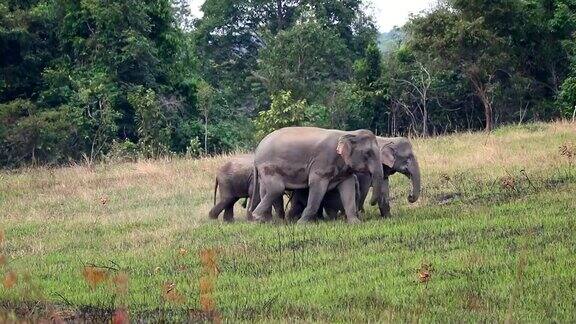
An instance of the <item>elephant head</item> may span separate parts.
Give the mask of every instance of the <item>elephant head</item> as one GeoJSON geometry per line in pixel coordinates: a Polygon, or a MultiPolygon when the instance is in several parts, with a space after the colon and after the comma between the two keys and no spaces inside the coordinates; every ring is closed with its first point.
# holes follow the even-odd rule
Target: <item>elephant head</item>
{"type": "Polygon", "coordinates": [[[376,136],[370,131],[366,130],[354,131],[340,137],[337,148],[337,153],[341,155],[346,165],[351,168],[354,172],[363,173],[369,173],[372,177],[372,185],[374,189],[372,194],[371,205],[379,203],[382,199],[382,195],[384,176],[380,155],[380,151],[376,140],[376,136]]]}
{"type": "Polygon", "coordinates": [[[408,201],[412,203],[416,202],[419,198],[421,187],[421,181],[419,165],[417,160],[413,152],[412,147],[408,139],[400,137],[396,138],[386,138],[378,137],[377,139],[380,150],[380,157],[383,167],[384,175],[388,176],[396,172],[403,174],[411,180],[412,184],[412,189],[408,197],[408,201]]]}

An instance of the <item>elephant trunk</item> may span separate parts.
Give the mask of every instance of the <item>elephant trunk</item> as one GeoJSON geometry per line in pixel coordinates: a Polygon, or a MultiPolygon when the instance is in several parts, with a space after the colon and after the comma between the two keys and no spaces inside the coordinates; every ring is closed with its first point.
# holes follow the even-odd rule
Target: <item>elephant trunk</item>
{"type": "Polygon", "coordinates": [[[411,179],[412,184],[412,188],[410,193],[408,197],[408,202],[413,203],[417,201],[419,197],[421,189],[421,177],[420,172],[419,165],[415,157],[411,161],[408,167],[409,178],[411,179]]]}
{"type": "Polygon", "coordinates": [[[380,163],[379,158],[377,162],[371,169],[372,179],[372,185],[373,189],[371,199],[371,205],[373,206],[380,203],[382,201],[383,197],[382,197],[384,181],[383,170],[381,162],[380,163]]]}

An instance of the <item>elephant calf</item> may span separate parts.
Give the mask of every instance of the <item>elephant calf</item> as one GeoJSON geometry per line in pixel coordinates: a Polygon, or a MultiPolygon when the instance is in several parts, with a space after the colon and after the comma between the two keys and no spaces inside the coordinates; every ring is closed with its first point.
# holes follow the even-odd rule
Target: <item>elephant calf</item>
{"type": "MultiPolygon", "coordinates": [[[[218,171],[215,182],[214,193],[214,205],[209,214],[210,219],[216,219],[224,209],[224,220],[229,222],[234,220],[234,205],[240,198],[251,198],[253,179],[254,156],[248,154],[237,156],[225,163],[218,171]],[[216,194],[219,188],[220,195],[219,200],[220,201],[216,202],[216,194]]],[[[274,202],[273,206],[280,218],[284,218],[284,210],[282,196],[274,202]]],[[[251,212],[248,208],[246,215],[248,220],[252,220],[252,216],[251,212]]]]}

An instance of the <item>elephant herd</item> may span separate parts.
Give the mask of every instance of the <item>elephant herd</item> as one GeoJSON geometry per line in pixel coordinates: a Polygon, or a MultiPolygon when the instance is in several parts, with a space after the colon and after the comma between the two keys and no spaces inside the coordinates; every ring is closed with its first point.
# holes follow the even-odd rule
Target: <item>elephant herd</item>
{"type": "Polygon", "coordinates": [[[254,153],[234,157],[218,170],[214,191],[214,206],[209,213],[209,218],[216,219],[224,210],[224,221],[233,221],[234,215],[233,208],[235,203],[242,198],[248,198],[250,202],[247,208],[247,219],[263,222],[272,220],[272,207],[279,218],[298,219],[298,223],[304,223],[324,217],[324,211],[327,217],[333,219],[342,211],[349,223],[360,223],[359,213],[363,212],[364,202],[372,186],[371,205],[378,205],[381,217],[390,217],[389,176],[397,172],[406,175],[411,181],[413,186],[407,200],[412,203],[419,198],[421,183],[419,166],[408,139],[399,137],[395,138],[378,137],[368,130],[347,131],[333,130],[309,127],[286,127],[270,133],[259,144],[254,153]],[[285,214],[283,197],[286,192],[290,195],[290,207],[285,214]],[[219,201],[215,202],[218,188],[220,195],[219,201]]]}

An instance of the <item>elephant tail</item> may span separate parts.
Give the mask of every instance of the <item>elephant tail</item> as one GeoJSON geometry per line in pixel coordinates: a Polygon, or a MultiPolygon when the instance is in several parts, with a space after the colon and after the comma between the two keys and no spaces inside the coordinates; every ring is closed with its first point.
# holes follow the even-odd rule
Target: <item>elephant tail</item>
{"type": "Polygon", "coordinates": [[[256,166],[254,163],[253,172],[253,177],[252,182],[253,180],[252,192],[250,197],[250,201],[248,207],[250,212],[255,211],[253,210],[257,207],[255,206],[254,205],[254,201],[260,202],[258,201],[260,200],[255,198],[259,195],[259,188],[258,171],[256,166]]]}
{"type": "Polygon", "coordinates": [[[216,201],[217,189],[219,184],[218,182],[218,178],[216,177],[215,181],[213,197],[213,204],[216,205],[216,201]]]}

